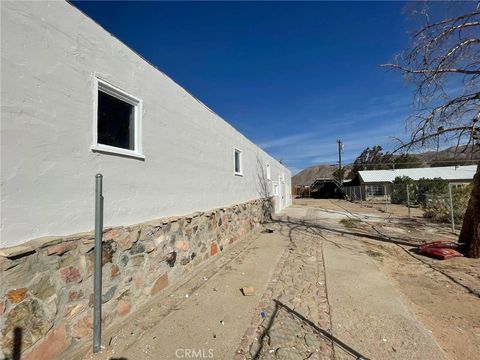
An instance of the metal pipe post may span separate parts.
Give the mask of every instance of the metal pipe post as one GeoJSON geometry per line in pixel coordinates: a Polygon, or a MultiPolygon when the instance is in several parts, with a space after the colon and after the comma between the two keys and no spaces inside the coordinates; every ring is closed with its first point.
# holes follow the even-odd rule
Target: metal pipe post
{"type": "Polygon", "coordinates": [[[410,201],[409,185],[407,183],[406,185],[406,189],[407,201],[408,212],[408,216],[409,220],[411,218],[410,201]]]}
{"type": "Polygon", "coordinates": [[[448,186],[449,192],[450,212],[451,216],[451,221],[452,233],[455,233],[455,227],[454,216],[453,203],[452,196],[451,185],[449,182],[448,186]]]}
{"type": "Polygon", "coordinates": [[[94,252],[95,256],[94,261],[94,306],[93,329],[93,352],[96,353],[101,350],[101,321],[102,311],[101,307],[102,295],[102,247],[103,225],[103,202],[102,187],[103,177],[101,174],[97,174],[95,178],[95,245],[94,252]]]}
{"type": "Polygon", "coordinates": [[[385,184],[384,186],[385,202],[385,213],[389,212],[388,211],[388,207],[387,202],[388,201],[387,188],[385,184]]]}

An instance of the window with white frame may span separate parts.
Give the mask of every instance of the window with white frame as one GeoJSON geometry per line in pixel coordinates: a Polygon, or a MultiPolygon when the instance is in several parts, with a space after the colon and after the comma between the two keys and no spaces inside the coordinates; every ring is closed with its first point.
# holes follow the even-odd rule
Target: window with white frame
{"type": "Polygon", "coordinates": [[[267,164],[266,167],[266,176],[267,180],[271,180],[271,175],[270,164],[267,164]]]}
{"type": "Polygon", "coordinates": [[[241,150],[235,148],[234,151],[234,173],[237,175],[242,175],[242,154],[241,150]]]}
{"type": "Polygon", "coordinates": [[[279,194],[279,187],[278,183],[275,182],[273,185],[274,185],[273,188],[273,194],[274,196],[278,196],[279,194]]]}
{"type": "Polygon", "coordinates": [[[141,139],[141,101],[119,89],[99,79],[96,79],[96,105],[94,123],[94,143],[92,150],[128,155],[138,157],[143,157],[141,139]]]}

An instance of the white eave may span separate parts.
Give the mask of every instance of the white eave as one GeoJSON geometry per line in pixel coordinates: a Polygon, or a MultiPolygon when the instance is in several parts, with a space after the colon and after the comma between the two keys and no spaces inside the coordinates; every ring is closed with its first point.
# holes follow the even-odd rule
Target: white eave
{"type": "Polygon", "coordinates": [[[418,180],[422,178],[430,179],[437,178],[453,181],[468,180],[466,181],[472,180],[476,172],[477,165],[471,165],[467,166],[456,166],[440,167],[420,168],[398,169],[392,170],[373,170],[359,171],[359,174],[364,183],[381,183],[388,182],[392,183],[396,177],[407,176],[414,180],[418,180]]]}

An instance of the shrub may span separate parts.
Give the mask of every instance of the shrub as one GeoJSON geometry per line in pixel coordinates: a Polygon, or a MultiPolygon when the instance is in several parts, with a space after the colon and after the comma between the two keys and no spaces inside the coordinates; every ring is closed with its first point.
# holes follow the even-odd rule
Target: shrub
{"type": "Polygon", "coordinates": [[[409,191],[410,203],[415,202],[416,196],[416,188],[414,180],[407,176],[400,177],[396,177],[393,183],[392,187],[391,202],[394,204],[407,204],[407,186],[409,186],[409,191]]]}
{"type": "Polygon", "coordinates": [[[424,208],[427,207],[427,201],[440,201],[439,198],[448,197],[448,181],[440,178],[428,179],[422,178],[417,181],[417,193],[416,198],[417,202],[423,206],[424,208]]]}
{"type": "MultiPolygon", "coordinates": [[[[447,194],[437,195],[430,195],[426,197],[424,216],[436,222],[444,222],[451,223],[450,204],[448,193],[447,194]]],[[[462,224],[472,189],[472,185],[468,185],[468,186],[452,189],[452,197],[454,220],[456,224],[462,224]]]]}
{"type": "Polygon", "coordinates": [[[357,227],[361,222],[361,220],[353,218],[346,218],[348,219],[344,219],[340,220],[340,223],[346,227],[351,228],[357,227]]]}

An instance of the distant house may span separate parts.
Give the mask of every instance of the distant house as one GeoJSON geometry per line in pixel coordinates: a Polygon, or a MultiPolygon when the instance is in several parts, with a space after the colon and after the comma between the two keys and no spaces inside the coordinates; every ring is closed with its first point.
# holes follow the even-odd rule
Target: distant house
{"type": "Polygon", "coordinates": [[[344,184],[345,187],[358,186],[363,189],[365,196],[382,196],[390,193],[391,185],[396,178],[405,176],[410,178],[415,181],[423,178],[428,179],[440,178],[446,180],[451,183],[462,185],[471,183],[477,169],[477,165],[471,165],[467,166],[429,167],[421,168],[393,169],[391,170],[373,170],[359,171],[355,178],[344,184]]]}

